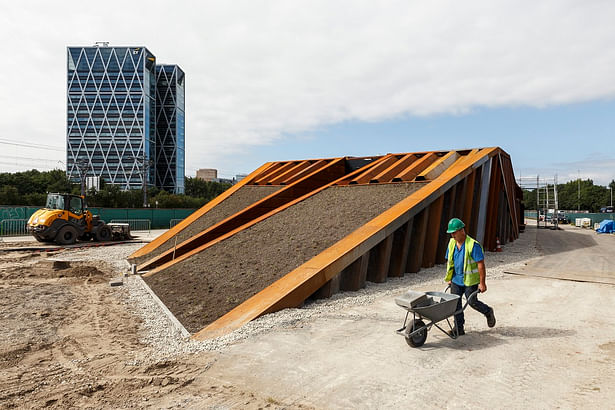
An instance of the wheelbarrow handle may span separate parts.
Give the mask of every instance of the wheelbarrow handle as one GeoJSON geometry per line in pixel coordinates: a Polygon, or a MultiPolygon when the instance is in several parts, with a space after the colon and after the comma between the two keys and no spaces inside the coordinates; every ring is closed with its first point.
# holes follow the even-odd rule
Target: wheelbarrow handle
{"type": "Polygon", "coordinates": [[[462,309],[463,310],[465,310],[467,306],[470,302],[472,298],[476,299],[478,293],[480,293],[480,290],[476,290],[467,298],[466,302],[462,309]]]}
{"type": "MultiPolygon", "coordinates": [[[[469,298],[467,298],[465,303],[462,308],[461,311],[465,310],[467,306],[472,298],[476,299],[478,293],[480,293],[480,289],[479,291],[478,289],[471,294],[470,294],[469,298]]],[[[450,282],[446,288],[445,287],[444,293],[445,293],[451,289],[451,287],[450,282]]]]}

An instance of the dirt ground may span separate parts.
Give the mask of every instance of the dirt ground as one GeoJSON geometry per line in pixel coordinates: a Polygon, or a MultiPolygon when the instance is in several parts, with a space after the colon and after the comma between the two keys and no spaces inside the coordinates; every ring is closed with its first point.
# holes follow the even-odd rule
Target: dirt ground
{"type": "MultiPolygon", "coordinates": [[[[124,287],[109,287],[108,280],[115,275],[104,261],[53,263],[53,259],[62,259],[63,252],[42,255],[32,252],[0,252],[0,319],[4,329],[0,336],[0,408],[184,408],[195,409],[248,408],[332,408],[534,408],[543,409],[612,408],[615,401],[615,318],[609,312],[615,300],[614,285],[492,273],[503,269],[499,264],[510,261],[523,264],[524,242],[531,243],[537,232],[530,227],[517,242],[504,247],[504,253],[487,253],[488,292],[479,298],[494,307],[498,322],[495,328],[488,328],[483,317],[473,311],[466,312],[466,335],[453,341],[433,327],[423,348],[411,348],[394,330],[400,327],[405,312],[394,303],[394,298],[409,288],[420,290],[441,290],[443,265],[352,293],[340,294],[331,299],[276,313],[273,317],[287,320],[223,349],[160,358],[141,338],[144,330],[124,287]]],[[[572,263],[591,247],[559,253],[572,263]]],[[[586,236],[594,233],[576,230],[586,236]]],[[[266,315],[258,321],[271,321],[266,315]]]]}
{"type": "Polygon", "coordinates": [[[333,186],[207,249],[194,256],[150,277],[145,278],[146,282],[189,332],[195,333],[275,281],[329,247],[419,188],[423,184],[411,183],[396,184],[333,186]]]}
{"type": "Polygon", "coordinates": [[[160,361],[152,360],[152,349],[140,341],[139,320],[127,305],[123,287],[110,287],[108,283],[114,274],[101,261],[91,264],[53,262],[50,258],[61,258],[62,252],[49,255],[32,252],[0,253],[0,315],[3,331],[0,338],[0,408],[175,408],[242,407],[255,409],[284,407],[284,403],[270,396],[264,396],[231,382],[222,382],[205,374],[217,359],[218,353],[204,353],[160,361]]]}

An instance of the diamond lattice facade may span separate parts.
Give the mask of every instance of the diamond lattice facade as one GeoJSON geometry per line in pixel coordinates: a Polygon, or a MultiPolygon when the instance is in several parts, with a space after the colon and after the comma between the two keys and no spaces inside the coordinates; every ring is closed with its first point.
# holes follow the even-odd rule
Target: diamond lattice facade
{"type": "MultiPolygon", "coordinates": [[[[157,106],[163,107],[163,112],[167,111],[167,102],[157,102],[157,73],[156,58],[146,47],[67,47],[67,176],[77,182],[81,176],[102,178],[106,183],[119,185],[124,189],[142,188],[144,184],[162,187],[172,192],[183,192],[184,166],[184,132],[183,71],[175,70],[175,82],[181,72],[181,109],[175,109],[173,120],[166,121],[167,117],[158,115],[157,106]],[[160,134],[165,138],[159,142],[157,118],[166,118],[162,128],[171,128],[171,132],[160,134]],[[175,147],[175,159],[158,154],[171,151],[171,141],[182,146],[175,147]],[[166,178],[168,166],[174,166],[173,178],[166,178]],[[158,174],[164,176],[160,180],[164,185],[159,184],[158,174]],[[174,139],[167,136],[174,131],[174,139]]],[[[175,85],[175,102],[178,106],[180,100],[177,96],[180,92],[175,85]]]]}
{"type": "Polygon", "coordinates": [[[184,142],[185,114],[184,84],[185,78],[184,72],[176,65],[156,65],[157,80],[156,97],[156,154],[157,158],[156,171],[156,186],[175,193],[184,193],[185,161],[184,142]]]}

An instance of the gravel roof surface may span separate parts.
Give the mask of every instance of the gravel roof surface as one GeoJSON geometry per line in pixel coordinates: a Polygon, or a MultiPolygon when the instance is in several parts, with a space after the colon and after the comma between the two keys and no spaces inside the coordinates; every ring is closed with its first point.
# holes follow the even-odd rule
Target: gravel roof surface
{"type": "MultiPolygon", "coordinates": [[[[240,188],[230,196],[196,220],[177,234],[177,244],[210,227],[267,196],[281,189],[281,186],[255,186],[245,185],[240,188]]],[[[175,235],[150,253],[134,259],[134,263],[139,264],[146,260],[150,259],[173,247],[175,243],[175,235]]]]}
{"type": "Polygon", "coordinates": [[[393,184],[334,186],[326,189],[252,226],[213,246],[150,277],[144,278],[146,282],[189,332],[196,332],[335,243],[418,189],[423,184],[409,183],[393,184]]]}

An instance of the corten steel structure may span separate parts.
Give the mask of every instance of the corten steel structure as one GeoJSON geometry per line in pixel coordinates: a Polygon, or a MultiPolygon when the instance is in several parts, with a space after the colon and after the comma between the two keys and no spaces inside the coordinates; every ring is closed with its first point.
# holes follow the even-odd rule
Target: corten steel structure
{"type": "Polygon", "coordinates": [[[146,47],[108,47],[105,42],[102,46],[82,47],[67,47],[67,176],[76,182],[82,178],[103,178],[106,183],[118,185],[124,190],[156,185],[172,192],[183,192],[184,162],[184,75],[179,67],[171,65],[156,66],[156,58],[146,47]],[[157,86],[164,88],[157,92],[157,86]]]}
{"type": "Polygon", "coordinates": [[[456,216],[464,220],[468,233],[482,243],[486,250],[495,250],[497,238],[503,244],[516,239],[520,232],[522,217],[521,209],[522,193],[515,181],[510,157],[500,147],[396,154],[362,158],[341,158],[267,163],[170,230],[129,257],[146,276],[165,274],[165,269],[192,257],[216,244],[224,245],[224,240],[300,202],[333,185],[416,183],[419,188],[381,214],[296,268],[193,335],[197,339],[211,338],[227,333],[262,315],[288,307],[300,306],[308,297],[328,297],[340,290],[357,290],[365,286],[365,281],[382,282],[388,277],[417,272],[423,267],[430,267],[443,262],[447,243],[446,224],[451,217],[456,216]],[[194,223],[242,187],[251,185],[280,185],[279,190],[193,235],[182,234],[194,223]]]}
{"type": "Polygon", "coordinates": [[[185,137],[184,133],[185,125],[185,73],[176,65],[156,65],[157,82],[156,93],[156,186],[179,195],[184,193],[185,163],[185,137]]]}

